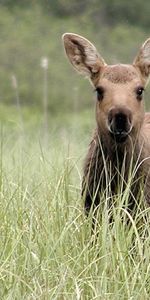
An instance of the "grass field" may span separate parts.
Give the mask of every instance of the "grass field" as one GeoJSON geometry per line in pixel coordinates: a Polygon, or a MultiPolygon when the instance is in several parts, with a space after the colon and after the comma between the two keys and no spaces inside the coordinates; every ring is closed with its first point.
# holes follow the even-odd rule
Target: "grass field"
{"type": "MultiPolygon", "coordinates": [[[[99,236],[91,235],[91,217],[85,218],[83,210],[83,202],[80,197],[80,189],[83,161],[93,128],[93,113],[89,112],[80,115],[49,117],[49,124],[47,133],[43,129],[41,113],[32,110],[32,118],[28,116],[28,112],[24,111],[22,116],[17,118],[16,108],[1,107],[0,168],[0,252],[0,299],[8,300],[38,299],[42,300],[57,299],[71,300],[112,299],[118,300],[125,299],[143,300],[150,299],[150,236],[148,214],[148,209],[142,212],[138,211],[134,220],[131,219],[130,229],[120,221],[121,204],[116,208],[114,222],[111,227],[108,222],[108,213],[104,206],[101,219],[97,229],[99,236]],[[139,219],[142,214],[144,221],[139,227],[139,219]]],[[[117,202],[122,203],[119,195],[117,202]]]]}

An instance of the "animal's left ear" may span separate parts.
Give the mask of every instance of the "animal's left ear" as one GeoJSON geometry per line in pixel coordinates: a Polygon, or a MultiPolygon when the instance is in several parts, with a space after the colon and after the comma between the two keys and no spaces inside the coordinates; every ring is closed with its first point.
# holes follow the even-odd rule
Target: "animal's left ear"
{"type": "Polygon", "coordinates": [[[145,41],[145,42],[142,46],[138,54],[133,63],[133,65],[139,69],[142,76],[145,82],[149,79],[150,73],[150,38],[145,41]]]}

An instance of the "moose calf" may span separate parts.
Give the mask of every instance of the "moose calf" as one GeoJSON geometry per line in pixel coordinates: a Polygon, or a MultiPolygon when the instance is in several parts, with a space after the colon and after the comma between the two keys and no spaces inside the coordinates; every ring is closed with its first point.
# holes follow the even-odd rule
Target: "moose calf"
{"type": "Polygon", "coordinates": [[[150,206],[150,113],[145,113],[143,95],[150,73],[150,38],[145,41],[141,48],[132,65],[125,64],[107,65],[104,60],[99,54],[93,44],[86,39],[76,34],[67,33],[63,35],[64,45],[68,58],[75,69],[89,78],[97,93],[96,112],[96,117],[97,127],[93,138],[90,144],[84,167],[84,173],[82,185],[82,194],[85,198],[85,210],[88,215],[90,209],[98,207],[103,191],[109,190],[110,204],[115,194],[117,193],[119,184],[123,183],[122,192],[130,179],[130,193],[127,208],[132,211],[135,204],[138,200],[142,182],[144,189],[144,198],[150,206]]]}

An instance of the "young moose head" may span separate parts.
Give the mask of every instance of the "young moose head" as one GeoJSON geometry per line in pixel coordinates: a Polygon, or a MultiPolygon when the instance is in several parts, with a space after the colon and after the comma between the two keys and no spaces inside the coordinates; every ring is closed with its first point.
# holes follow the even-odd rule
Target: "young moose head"
{"type": "Polygon", "coordinates": [[[94,45],[86,39],[78,35],[70,33],[67,33],[63,35],[64,46],[69,60],[76,70],[89,78],[97,93],[96,116],[97,124],[101,135],[113,139],[118,143],[122,143],[130,136],[135,138],[141,126],[144,118],[143,94],[150,72],[150,39],[147,40],[142,46],[132,65],[121,64],[111,65],[107,65],[104,60],[97,51],[94,45]]]}

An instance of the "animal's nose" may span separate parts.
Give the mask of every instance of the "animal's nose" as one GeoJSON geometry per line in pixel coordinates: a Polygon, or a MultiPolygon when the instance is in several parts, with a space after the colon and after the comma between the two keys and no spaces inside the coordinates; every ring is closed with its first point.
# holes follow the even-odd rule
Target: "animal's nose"
{"type": "Polygon", "coordinates": [[[132,115],[130,110],[126,108],[121,109],[119,108],[113,108],[109,111],[108,118],[108,123],[110,132],[114,135],[119,137],[123,136],[127,136],[131,129],[132,115]]]}

